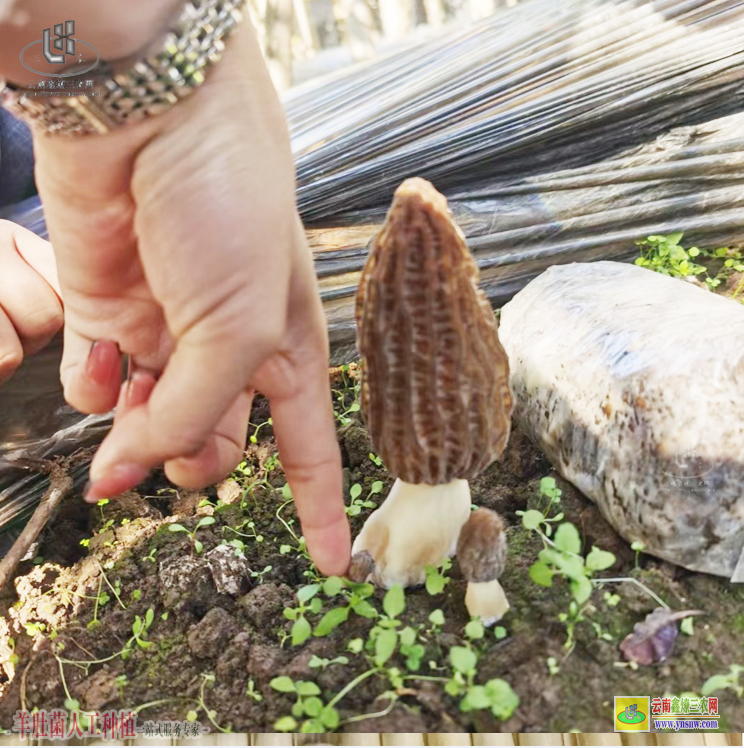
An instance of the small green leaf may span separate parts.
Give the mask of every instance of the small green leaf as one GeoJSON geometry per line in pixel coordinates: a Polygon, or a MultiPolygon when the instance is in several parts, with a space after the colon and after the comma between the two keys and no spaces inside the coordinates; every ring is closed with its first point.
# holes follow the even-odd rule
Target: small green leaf
{"type": "Polygon", "coordinates": [[[331,597],[338,595],[343,588],[343,581],[340,577],[332,576],[326,579],[323,584],[323,591],[326,596],[331,597]]]}
{"type": "Polygon", "coordinates": [[[562,524],[557,528],[554,540],[556,547],[568,553],[578,554],[581,550],[581,541],[579,533],[577,529],[572,523],[567,522],[562,524]]]}
{"type": "Polygon", "coordinates": [[[553,572],[546,564],[541,561],[537,561],[529,567],[529,575],[533,582],[544,587],[552,587],[552,582],[553,572]]]}
{"type": "Polygon", "coordinates": [[[379,667],[384,665],[394,653],[397,643],[398,636],[395,630],[389,629],[380,631],[375,640],[375,664],[379,667]]]}
{"type": "Polygon", "coordinates": [[[287,483],[281,488],[281,492],[283,499],[287,500],[287,501],[293,498],[291,487],[287,483]]]}
{"type": "Polygon", "coordinates": [[[200,519],[195,528],[195,531],[203,527],[209,526],[214,524],[216,520],[213,516],[206,516],[200,519]]]}
{"type": "Polygon", "coordinates": [[[168,530],[171,532],[182,532],[189,533],[188,529],[182,525],[177,523],[169,524],[168,530]]]}
{"type": "Polygon", "coordinates": [[[320,715],[320,719],[327,729],[331,731],[336,729],[341,721],[337,711],[332,707],[325,707],[320,715]]]}
{"type": "Polygon", "coordinates": [[[203,549],[203,544],[200,540],[194,539],[194,549],[197,554],[201,554],[201,553],[203,549]]]}
{"type": "Polygon", "coordinates": [[[313,734],[322,733],[326,731],[324,726],[321,720],[317,719],[309,719],[304,722],[300,728],[300,732],[306,734],[308,733],[313,734]]]}
{"type": "Polygon", "coordinates": [[[272,679],[269,685],[276,691],[284,693],[293,693],[297,691],[293,680],[287,676],[279,676],[272,679]]]}
{"type": "Polygon", "coordinates": [[[522,525],[527,529],[534,530],[540,527],[545,518],[542,512],[535,510],[526,510],[522,516],[522,525]]]}
{"type": "Polygon", "coordinates": [[[445,621],[445,617],[443,611],[440,609],[436,609],[431,612],[428,619],[433,625],[440,626],[444,625],[445,621]]]}
{"type": "Polygon", "coordinates": [[[593,571],[601,571],[609,568],[615,563],[616,557],[610,552],[601,550],[595,547],[594,546],[586,558],[586,567],[593,571]]]}
{"type": "Polygon", "coordinates": [[[320,584],[311,584],[301,587],[297,592],[297,599],[302,603],[304,603],[311,599],[317,594],[320,589],[320,584]]]}
{"type": "Polygon", "coordinates": [[[399,632],[399,636],[400,640],[402,646],[410,646],[414,644],[416,640],[416,631],[411,627],[409,626],[404,628],[399,632]]]}
{"type": "Polygon", "coordinates": [[[274,729],[278,732],[296,732],[298,725],[295,719],[291,717],[286,716],[277,720],[274,724],[274,729]]]}
{"type": "Polygon", "coordinates": [[[318,717],[323,709],[323,704],[322,700],[314,696],[304,701],[303,705],[305,714],[309,717],[318,717]]]}
{"type": "Polygon", "coordinates": [[[80,704],[78,700],[70,698],[64,699],[64,706],[67,710],[72,711],[78,711],[80,707],[80,704]]]}
{"type": "Polygon", "coordinates": [[[285,544],[280,546],[279,551],[281,555],[285,555],[289,554],[292,550],[292,546],[288,545],[285,544]]]}
{"type": "Polygon", "coordinates": [[[494,679],[487,682],[485,687],[490,699],[492,712],[494,716],[501,720],[506,720],[514,713],[515,709],[519,706],[520,700],[518,696],[507,682],[501,679],[494,679]]]}
{"type": "Polygon", "coordinates": [[[310,624],[304,617],[300,617],[293,624],[291,632],[291,640],[293,645],[297,646],[303,643],[310,637],[312,632],[310,624]]]}
{"type": "Polygon", "coordinates": [[[186,719],[187,721],[192,723],[196,721],[198,717],[198,713],[194,710],[189,710],[186,715],[186,719]]]}
{"type": "Polygon", "coordinates": [[[728,688],[731,682],[731,675],[722,675],[715,675],[707,679],[704,683],[701,689],[701,693],[703,696],[707,696],[714,692],[728,688]]]}
{"type": "Polygon", "coordinates": [[[693,617],[687,617],[682,620],[680,624],[680,629],[685,635],[692,636],[694,633],[694,621],[693,617]]]}
{"type": "Polygon", "coordinates": [[[449,658],[451,664],[455,670],[465,675],[474,671],[477,663],[477,656],[470,648],[455,646],[450,649],[449,658]]]}
{"type": "Polygon", "coordinates": [[[473,619],[465,626],[465,633],[466,637],[472,640],[482,639],[485,633],[483,623],[478,619],[473,619]]]}
{"type": "Polygon", "coordinates": [[[378,617],[378,611],[366,600],[359,600],[352,605],[352,608],[356,614],[366,618],[372,619],[378,617]]]}
{"type": "Polygon", "coordinates": [[[339,607],[329,611],[324,615],[316,626],[313,633],[314,637],[322,637],[328,635],[340,625],[348,619],[349,611],[349,607],[339,607]]]}
{"type": "Polygon", "coordinates": [[[295,684],[297,692],[300,696],[318,696],[320,693],[320,688],[310,680],[298,680],[295,684]]]}
{"type": "Polygon", "coordinates": [[[571,588],[572,594],[577,603],[582,604],[588,600],[591,595],[593,587],[591,582],[587,577],[576,579],[571,581],[571,588]]]}
{"type": "Polygon", "coordinates": [[[461,711],[466,712],[487,708],[491,706],[491,702],[485,687],[476,685],[471,687],[467,692],[465,696],[460,703],[460,707],[461,711]]]}
{"type": "Polygon", "coordinates": [[[357,498],[361,495],[362,491],[362,486],[359,484],[353,484],[350,489],[350,498],[353,500],[357,498]]]}
{"type": "Polygon", "coordinates": [[[504,627],[500,626],[496,626],[494,629],[494,635],[497,640],[501,640],[507,637],[507,631],[504,627]]]}
{"type": "Polygon", "coordinates": [[[396,584],[387,592],[383,600],[383,609],[389,618],[396,619],[405,609],[405,595],[402,585],[396,584]]]}
{"type": "Polygon", "coordinates": [[[350,640],[347,645],[347,649],[351,652],[357,654],[361,653],[363,649],[364,643],[363,639],[359,638],[355,638],[357,639],[350,640]]]}
{"type": "Polygon", "coordinates": [[[383,482],[378,480],[373,482],[370,490],[370,494],[380,494],[383,489],[383,482]]]}

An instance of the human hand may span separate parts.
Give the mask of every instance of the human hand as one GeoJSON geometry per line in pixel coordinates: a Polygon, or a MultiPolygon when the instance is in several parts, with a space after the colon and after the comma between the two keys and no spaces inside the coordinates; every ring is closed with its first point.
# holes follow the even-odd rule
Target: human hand
{"type": "Polygon", "coordinates": [[[324,313],[318,295],[312,261],[295,206],[294,172],[285,121],[251,29],[243,27],[232,36],[223,59],[196,93],[165,114],[104,136],[66,137],[35,133],[38,185],[58,263],[66,313],[62,378],[67,402],[85,413],[107,412],[120,400],[115,424],[93,460],[87,499],[94,502],[132,488],[156,465],[163,464],[171,482],[195,489],[219,480],[242,460],[254,387],[269,398],[280,457],[295,500],[309,551],[322,573],[344,574],[349,560],[350,535],[342,498],[340,453],[337,446],[327,370],[328,347],[324,313]],[[133,379],[121,386],[122,353],[129,354],[134,366],[133,379]]]}
{"type": "Polygon", "coordinates": [[[25,228],[6,220],[0,220],[0,384],[10,378],[26,356],[34,354],[43,348],[63,325],[63,314],[54,255],[51,245],[25,228]]]}

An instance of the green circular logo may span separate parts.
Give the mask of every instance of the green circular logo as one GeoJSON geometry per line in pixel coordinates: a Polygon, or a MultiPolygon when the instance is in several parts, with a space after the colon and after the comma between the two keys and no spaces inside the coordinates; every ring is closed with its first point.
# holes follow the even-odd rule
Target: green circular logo
{"type": "Polygon", "coordinates": [[[642,712],[638,711],[630,718],[627,715],[625,710],[617,715],[617,719],[621,722],[627,724],[640,724],[647,718],[642,712]]]}

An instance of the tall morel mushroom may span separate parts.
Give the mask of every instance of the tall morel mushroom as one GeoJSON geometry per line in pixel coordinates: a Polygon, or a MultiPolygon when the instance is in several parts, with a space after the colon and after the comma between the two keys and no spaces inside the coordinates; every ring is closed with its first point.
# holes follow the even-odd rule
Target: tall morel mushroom
{"type": "Polygon", "coordinates": [[[423,179],[408,179],[397,189],[383,229],[374,242],[360,280],[356,303],[357,345],[362,358],[362,409],[374,447],[396,480],[386,501],[368,519],[353,546],[354,568],[365,570],[365,576],[381,586],[421,584],[425,578],[425,566],[439,564],[455,551],[460,530],[469,517],[471,504],[468,482],[502,453],[508,439],[512,401],[508,383],[508,360],[498,339],[496,318],[484,294],[478,288],[478,271],[461,231],[449,211],[446,199],[423,179]]]}

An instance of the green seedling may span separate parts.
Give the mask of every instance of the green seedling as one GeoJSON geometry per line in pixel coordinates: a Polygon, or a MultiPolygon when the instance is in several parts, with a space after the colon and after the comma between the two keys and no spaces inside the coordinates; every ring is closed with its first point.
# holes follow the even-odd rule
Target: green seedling
{"type": "Polygon", "coordinates": [[[381,458],[373,453],[369,453],[369,458],[372,463],[376,466],[382,468],[380,467],[384,467],[384,464],[381,458]]]}
{"type": "Polygon", "coordinates": [[[322,609],[322,600],[317,596],[322,586],[316,583],[304,586],[298,589],[296,595],[298,603],[297,607],[288,607],[283,610],[284,617],[293,622],[291,630],[291,645],[297,646],[306,641],[312,634],[312,626],[305,616],[309,613],[318,614],[322,609]]]}
{"type": "Polygon", "coordinates": [[[376,625],[371,629],[367,646],[374,651],[373,661],[376,667],[380,668],[392,657],[399,643],[399,633],[397,629],[402,626],[399,616],[405,611],[405,594],[401,585],[395,585],[387,591],[383,599],[383,609],[384,613],[378,620],[376,625]]]}
{"type": "Polygon", "coordinates": [[[146,612],[144,619],[137,615],[132,626],[132,635],[121,654],[123,660],[128,658],[135,643],[142,649],[149,649],[153,643],[147,639],[147,634],[154,620],[154,610],[150,607],[146,612]]]}
{"type": "Polygon", "coordinates": [[[707,268],[692,261],[701,254],[701,250],[695,246],[686,251],[679,243],[684,235],[680,232],[666,236],[660,235],[652,235],[643,240],[637,241],[636,245],[640,248],[640,256],[635,260],[635,264],[665,275],[676,277],[686,277],[705,273],[707,268]]]}
{"type": "Polygon", "coordinates": [[[440,567],[428,566],[425,567],[426,577],[425,587],[428,594],[434,596],[442,593],[446,586],[450,581],[446,574],[452,568],[452,563],[451,559],[444,559],[440,567]]]}
{"type": "Polygon", "coordinates": [[[459,706],[462,712],[467,712],[484,709],[489,709],[496,718],[503,721],[509,718],[520,703],[519,698],[508,683],[502,679],[492,679],[483,685],[476,685],[475,680],[477,673],[477,653],[469,647],[451,647],[449,654],[449,660],[453,670],[453,676],[445,686],[445,692],[454,697],[462,696],[459,706]]]}
{"type": "Polygon", "coordinates": [[[255,682],[252,678],[248,680],[245,696],[251,698],[257,702],[262,702],[263,698],[262,694],[255,689],[255,682]]]}
{"type": "MultiPolygon", "coordinates": [[[[254,432],[249,438],[249,439],[252,444],[256,444],[258,441],[258,437],[261,430],[263,428],[266,426],[273,426],[273,419],[270,417],[264,422],[256,426],[254,432]]],[[[249,424],[253,426],[255,424],[249,424]]]]}
{"type": "Polygon", "coordinates": [[[550,675],[553,676],[559,673],[561,671],[556,658],[551,656],[547,658],[546,662],[548,669],[550,675]]]}
{"type": "Polygon", "coordinates": [[[740,698],[744,697],[744,685],[739,683],[739,677],[744,671],[744,667],[737,664],[732,664],[728,673],[724,674],[715,675],[707,679],[703,685],[701,691],[702,696],[708,696],[716,691],[725,690],[731,690],[740,698]]]}
{"type": "Polygon", "coordinates": [[[361,485],[357,483],[351,486],[350,491],[350,505],[346,507],[346,512],[348,516],[353,517],[357,516],[365,509],[376,509],[377,503],[370,500],[371,496],[380,494],[383,489],[383,485],[382,481],[374,481],[365,499],[360,498],[363,490],[361,485]]]}
{"type": "Polygon", "coordinates": [[[158,550],[155,546],[149,550],[149,554],[141,558],[142,561],[149,561],[156,564],[155,554],[156,555],[158,550]]]}
{"type": "MultiPolygon", "coordinates": [[[[262,543],[264,540],[264,536],[258,533],[256,529],[255,521],[248,519],[239,525],[239,529],[227,526],[222,527],[223,532],[230,532],[245,538],[253,540],[257,543],[262,543]]],[[[243,545],[241,551],[245,546],[243,545]]]]}
{"type": "Polygon", "coordinates": [[[291,710],[292,716],[280,718],[274,725],[275,730],[279,732],[296,732],[298,727],[300,733],[321,733],[335,730],[340,725],[340,718],[337,711],[330,703],[326,705],[320,697],[321,693],[320,688],[313,681],[294,681],[286,676],[280,676],[271,680],[270,685],[273,689],[281,693],[294,694],[296,698],[291,710]],[[300,726],[297,720],[303,720],[300,726]]]}
{"type": "Polygon", "coordinates": [[[349,662],[349,658],[343,655],[331,659],[321,658],[314,654],[309,661],[307,666],[313,669],[319,669],[324,670],[333,665],[347,665],[349,662]]]}
{"type": "Polygon", "coordinates": [[[17,665],[19,661],[19,656],[15,652],[15,641],[13,637],[8,637],[6,641],[7,645],[11,652],[9,659],[9,663],[13,665],[17,665]]]}
{"type": "Polygon", "coordinates": [[[368,600],[374,595],[374,587],[367,583],[354,583],[339,577],[330,577],[322,582],[322,589],[325,596],[329,598],[340,598],[342,604],[330,609],[319,621],[313,632],[313,636],[320,637],[328,635],[348,619],[351,611],[364,618],[377,618],[378,612],[368,600]]]}
{"type": "Polygon", "coordinates": [[[209,526],[215,523],[215,518],[211,516],[205,516],[198,521],[193,531],[189,530],[181,524],[175,523],[169,525],[168,530],[175,533],[180,532],[184,533],[191,539],[192,556],[194,551],[198,554],[201,554],[203,547],[203,543],[196,538],[196,534],[200,528],[209,526]]]}
{"type": "Polygon", "coordinates": [[[633,541],[630,547],[635,553],[635,568],[637,571],[640,567],[640,556],[641,552],[645,549],[645,544],[641,541],[633,541]]]}

